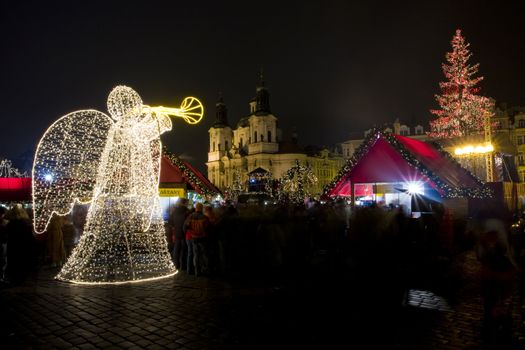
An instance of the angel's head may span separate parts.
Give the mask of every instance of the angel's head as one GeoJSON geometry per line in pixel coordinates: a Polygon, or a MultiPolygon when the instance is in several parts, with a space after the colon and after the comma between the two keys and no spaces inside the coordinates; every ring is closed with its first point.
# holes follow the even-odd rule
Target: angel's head
{"type": "Polygon", "coordinates": [[[131,88],[123,85],[118,85],[109,93],[107,104],[110,115],[117,121],[126,119],[131,121],[140,119],[142,115],[142,100],[138,93],[131,88]]]}

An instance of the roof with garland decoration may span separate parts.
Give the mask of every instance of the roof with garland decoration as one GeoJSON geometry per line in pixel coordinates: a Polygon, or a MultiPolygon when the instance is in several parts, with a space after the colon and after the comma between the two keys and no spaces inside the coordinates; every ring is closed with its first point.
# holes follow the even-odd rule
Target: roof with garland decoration
{"type": "Polygon", "coordinates": [[[221,193],[221,191],[216,187],[199,171],[187,162],[165,149],[163,149],[163,156],[161,160],[161,164],[160,183],[167,183],[171,182],[188,184],[190,188],[202,195],[211,197],[221,193]]]}
{"type": "Polygon", "coordinates": [[[442,150],[440,146],[376,129],[371,131],[354,154],[347,162],[332,182],[326,186],[324,192],[324,196],[350,196],[350,183],[366,183],[420,181],[426,182],[439,193],[442,198],[455,198],[459,197],[480,198],[492,198],[492,191],[482,181],[469,171],[461,166],[450,154],[442,150]]]}

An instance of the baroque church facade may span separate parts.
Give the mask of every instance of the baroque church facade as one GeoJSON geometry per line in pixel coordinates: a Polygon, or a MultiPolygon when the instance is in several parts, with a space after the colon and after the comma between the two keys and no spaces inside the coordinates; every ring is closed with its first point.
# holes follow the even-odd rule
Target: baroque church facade
{"type": "Polygon", "coordinates": [[[321,194],[324,186],[332,181],[344,163],[343,155],[325,148],[313,147],[301,147],[297,142],[297,138],[293,136],[291,141],[285,141],[279,126],[278,118],[272,113],[270,106],[270,94],[262,79],[256,88],[256,94],[249,104],[249,114],[241,118],[233,128],[229,123],[227,108],[221,96],[216,105],[216,120],[209,130],[209,147],[207,167],[208,179],[222,191],[232,187],[236,183],[247,184],[252,173],[266,173],[274,179],[282,178],[286,172],[297,164],[304,166],[310,166],[318,181],[310,190],[311,194],[315,196],[321,194]]]}

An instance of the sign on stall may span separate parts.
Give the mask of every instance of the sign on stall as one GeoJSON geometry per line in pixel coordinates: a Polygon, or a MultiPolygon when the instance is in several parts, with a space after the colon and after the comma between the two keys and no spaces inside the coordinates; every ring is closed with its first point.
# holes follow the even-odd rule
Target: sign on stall
{"type": "Polygon", "coordinates": [[[159,188],[159,196],[162,197],[178,197],[182,198],[185,197],[185,189],[183,188],[159,188]]]}

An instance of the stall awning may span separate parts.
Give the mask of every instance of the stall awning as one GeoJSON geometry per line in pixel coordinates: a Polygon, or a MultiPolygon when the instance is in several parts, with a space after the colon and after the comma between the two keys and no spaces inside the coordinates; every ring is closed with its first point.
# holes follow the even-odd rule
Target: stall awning
{"type": "Polygon", "coordinates": [[[32,185],[32,178],[0,178],[0,201],[31,201],[32,185]]]}

